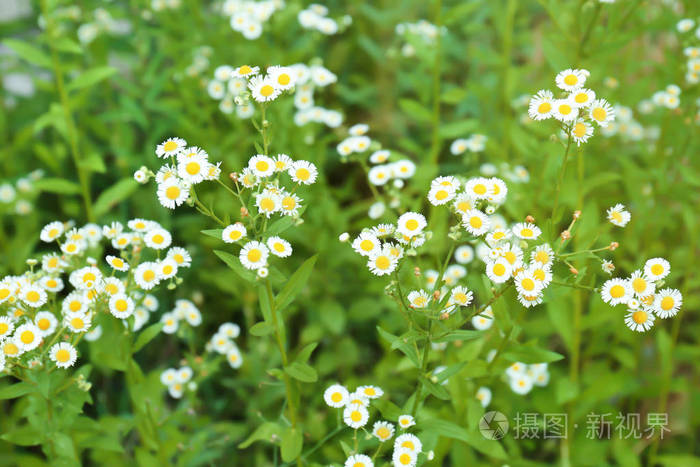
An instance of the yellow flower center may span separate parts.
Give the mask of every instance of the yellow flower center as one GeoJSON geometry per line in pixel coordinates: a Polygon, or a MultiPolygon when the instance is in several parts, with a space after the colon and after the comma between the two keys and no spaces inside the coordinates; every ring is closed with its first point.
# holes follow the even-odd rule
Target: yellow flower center
{"type": "Polygon", "coordinates": [[[559,106],[559,112],[563,115],[569,115],[572,111],[573,110],[571,106],[567,104],[563,104],[559,106]]]}
{"type": "Polygon", "coordinates": [[[262,256],[262,252],[258,249],[252,249],[248,252],[247,256],[248,260],[253,263],[259,262],[262,256]]]}
{"type": "Polygon", "coordinates": [[[301,180],[305,181],[309,179],[311,175],[309,170],[305,168],[301,168],[296,171],[296,177],[301,180]]]}
{"type": "Polygon", "coordinates": [[[525,228],[521,230],[521,235],[524,237],[532,237],[534,234],[533,230],[529,228],[525,228]]]}
{"type": "Polygon", "coordinates": [[[647,286],[647,282],[643,278],[639,277],[637,278],[636,278],[632,281],[632,285],[635,292],[639,293],[643,292],[646,288],[647,286]]]}
{"type": "Polygon", "coordinates": [[[405,453],[404,453],[400,455],[399,460],[401,464],[405,465],[409,465],[411,462],[411,457],[409,454],[405,453]]]}
{"type": "Polygon", "coordinates": [[[273,211],[275,207],[275,205],[274,201],[270,198],[263,198],[260,203],[260,206],[263,211],[273,211]]]}
{"type": "Polygon", "coordinates": [[[592,112],[592,116],[595,120],[600,121],[602,121],[606,119],[607,113],[602,107],[596,107],[592,112]]]}
{"type": "Polygon", "coordinates": [[[469,222],[470,226],[476,229],[481,228],[483,224],[482,220],[477,216],[474,216],[470,218],[469,222]]]}
{"type": "Polygon", "coordinates": [[[647,320],[647,313],[643,311],[639,310],[639,311],[634,312],[632,316],[633,321],[638,324],[642,324],[646,322],[647,320]]]}
{"type": "Polygon", "coordinates": [[[267,97],[271,96],[274,92],[274,88],[270,85],[263,85],[260,90],[260,94],[265,97],[267,97]]]}
{"type": "Polygon", "coordinates": [[[48,235],[50,238],[54,238],[55,237],[59,234],[59,230],[55,228],[53,228],[49,230],[48,235]]]}
{"type": "Polygon", "coordinates": [[[610,292],[611,297],[616,298],[620,298],[624,296],[625,292],[624,287],[620,285],[613,285],[615,286],[611,287],[610,292]]]}
{"type": "Polygon", "coordinates": [[[336,392],[331,395],[331,400],[336,403],[339,403],[342,399],[342,394],[338,392],[336,392]]]}
{"type": "Polygon", "coordinates": [[[127,301],[123,299],[120,299],[115,302],[115,308],[120,312],[124,312],[128,309],[128,305],[127,301]]]}
{"type": "Polygon", "coordinates": [[[353,422],[357,422],[361,421],[362,417],[362,414],[358,411],[352,411],[350,417],[353,422]]]}
{"type": "Polygon", "coordinates": [[[405,227],[409,230],[412,231],[416,230],[419,226],[419,222],[415,219],[410,219],[405,223],[405,227]]]}
{"type": "Polygon", "coordinates": [[[578,79],[576,75],[574,74],[568,74],[564,79],[564,83],[570,86],[576,85],[578,83],[578,79]]]}
{"type": "Polygon", "coordinates": [[[376,265],[379,269],[384,270],[388,269],[390,266],[391,262],[389,258],[385,256],[379,256],[376,261],[376,265]]]}
{"type": "Polygon", "coordinates": [[[9,328],[9,326],[8,324],[4,322],[0,322],[0,336],[6,334],[9,328]]]}
{"type": "Polygon", "coordinates": [[[385,439],[389,437],[390,435],[390,431],[387,427],[383,426],[382,426],[377,430],[377,434],[381,439],[385,439]]]}
{"type": "Polygon", "coordinates": [[[664,271],[664,267],[660,264],[654,264],[653,266],[652,264],[651,270],[652,274],[657,275],[661,275],[664,271]]]}
{"type": "Polygon", "coordinates": [[[173,141],[168,141],[164,143],[163,148],[165,152],[169,152],[174,151],[177,147],[177,143],[173,141]]]}
{"type": "Polygon", "coordinates": [[[275,250],[276,251],[281,253],[285,251],[285,247],[283,243],[279,242],[276,242],[273,247],[275,250]]]}
{"type": "Polygon", "coordinates": [[[83,328],[85,324],[83,319],[79,317],[76,317],[71,319],[71,325],[74,329],[78,329],[78,330],[83,328]]]}
{"type": "Polygon", "coordinates": [[[69,361],[70,359],[70,353],[68,350],[64,349],[60,349],[56,352],[55,357],[58,362],[64,363],[69,361]]]}
{"type": "Polygon", "coordinates": [[[580,138],[586,135],[586,128],[585,124],[578,122],[574,127],[573,133],[576,137],[580,138]]]}
{"type": "Polygon", "coordinates": [[[32,343],[35,339],[35,337],[34,333],[30,330],[26,330],[21,333],[20,338],[20,339],[24,344],[28,344],[32,343]]]}
{"type": "Polygon", "coordinates": [[[38,302],[40,298],[40,294],[36,291],[32,290],[26,294],[27,301],[32,302],[38,302]]]}
{"type": "Polygon", "coordinates": [[[244,65],[240,67],[238,72],[240,76],[241,75],[245,75],[252,72],[252,68],[251,67],[247,65],[244,65]]]}
{"type": "Polygon", "coordinates": [[[542,114],[545,114],[550,112],[552,108],[551,104],[548,102],[542,102],[538,107],[538,112],[542,114]]]}
{"type": "Polygon", "coordinates": [[[413,442],[409,440],[405,440],[401,445],[401,447],[407,448],[413,450],[415,449],[415,446],[413,442]]]}
{"type": "Polygon", "coordinates": [[[660,306],[662,310],[667,311],[673,308],[674,304],[674,299],[669,296],[665,296],[661,301],[660,306]]]}
{"type": "Polygon", "coordinates": [[[232,230],[229,235],[229,237],[230,239],[235,241],[241,238],[241,232],[238,230],[232,230]]]}
{"type": "Polygon", "coordinates": [[[481,195],[485,194],[487,191],[487,187],[483,184],[478,184],[474,186],[473,190],[475,194],[481,195]]]}
{"type": "Polygon", "coordinates": [[[535,282],[531,279],[530,278],[526,278],[521,281],[521,285],[525,290],[530,291],[534,290],[535,286],[535,282]]]}
{"type": "Polygon", "coordinates": [[[187,173],[190,175],[195,175],[199,173],[201,169],[201,167],[199,163],[194,161],[187,163],[185,168],[187,173]]]}
{"type": "Polygon", "coordinates": [[[440,201],[446,199],[449,195],[449,193],[445,190],[440,190],[436,192],[435,197],[436,199],[440,201]]]}
{"type": "Polygon", "coordinates": [[[279,75],[277,80],[279,84],[284,86],[289,84],[291,80],[290,76],[288,74],[284,73],[283,73],[279,75]]]}
{"type": "Polygon", "coordinates": [[[171,200],[175,200],[179,198],[181,191],[179,187],[177,186],[171,186],[166,189],[165,193],[166,197],[167,198],[171,200]]]}
{"type": "Polygon", "coordinates": [[[69,309],[73,312],[79,311],[82,307],[82,306],[81,302],[77,300],[72,300],[69,305],[69,309]]]}
{"type": "Polygon", "coordinates": [[[112,261],[112,265],[118,268],[122,268],[124,266],[124,262],[122,259],[118,258],[114,258],[112,261]]]}
{"type": "Polygon", "coordinates": [[[506,270],[505,266],[503,264],[497,263],[493,268],[493,273],[497,276],[502,276],[505,274],[506,270]]]}
{"type": "Polygon", "coordinates": [[[38,326],[40,330],[45,331],[49,329],[51,323],[50,323],[49,319],[45,318],[41,318],[43,319],[38,320],[37,325],[38,326]]]}

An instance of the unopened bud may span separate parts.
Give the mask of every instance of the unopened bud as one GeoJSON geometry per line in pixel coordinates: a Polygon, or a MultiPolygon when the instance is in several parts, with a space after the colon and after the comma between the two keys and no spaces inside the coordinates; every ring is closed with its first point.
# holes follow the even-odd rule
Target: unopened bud
{"type": "Polygon", "coordinates": [[[446,312],[442,312],[444,313],[441,313],[440,318],[442,320],[447,320],[449,318],[450,314],[446,312]]]}
{"type": "Polygon", "coordinates": [[[249,215],[249,211],[245,207],[241,207],[240,209],[241,217],[245,218],[246,217],[249,215]]]}
{"type": "Polygon", "coordinates": [[[567,240],[571,238],[571,234],[570,234],[569,230],[564,230],[560,235],[562,240],[567,240]]]}
{"type": "Polygon", "coordinates": [[[441,294],[439,290],[437,290],[433,292],[433,299],[437,301],[439,300],[441,294]]]}
{"type": "Polygon", "coordinates": [[[609,248],[611,251],[617,249],[619,247],[619,243],[617,242],[611,242],[609,248]]]}
{"type": "Polygon", "coordinates": [[[421,271],[419,267],[414,267],[414,274],[416,277],[420,277],[421,275],[421,271]]]}
{"type": "Polygon", "coordinates": [[[572,267],[569,269],[572,274],[574,275],[578,275],[578,270],[576,268],[572,267]]]}
{"type": "Polygon", "coordinates": [[[231,172],[230,174],[229,172],[229,177],[232,181],[237,182],[238,180],[238,174],[235,172],[231,172]]]}
{"type": "Polygon", "coordinates": [[[575,210],[573,214],[573,219],[576,220],[581,216],[581,211],[579,210],[575,210]]]}
{"type": "Polygon", "coordinates": [[[529,223],[535,223],[535,218],[533,216],[529,215],[528,215],[525,220],[529,223]]]}

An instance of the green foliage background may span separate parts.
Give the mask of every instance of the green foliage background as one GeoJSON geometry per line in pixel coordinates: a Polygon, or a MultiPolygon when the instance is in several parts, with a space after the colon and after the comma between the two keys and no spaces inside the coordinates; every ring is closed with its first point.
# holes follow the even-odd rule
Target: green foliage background
{"type": "MultiPolygon", "coordinates": [[[[83,348],[82,372],[94,385],[89,394],[76,390],[58,410],[61,422],[46,422],[46,434],[38,431],[49,408],[40,396],[17,399],[23,390],[0,381],[0,465],[44,465],[48,448],[63,464],[139,465],[270,465],[278,450],[269,442],[241,443],[254,431],[265,441],[278,430],[264,420],[277,420],[285,389],[266,371],[280,365],[273,338],[252,336],[247,330],[261,319],[257,292],[212,253],[223,245],[200,231],[217,227],[191,209],[166,210],[157,203],[153,185],[137,186],[131,176],[142,164],[155,169],[154,147],[166,137],[179,135],[223,162],[224,173],[240,169],[255,152],[257,133],[250,122],[221,114],[201,80],[183,75],[198,46],[213,48],[207,78],[219,64],[288,64],[320,58],[339,80],[316,96],[322,105],[343,112],[346,126],[366,121],[372,138],[412,159],[421,168],[405,189],[407,207],[427,214],[434,232],[425,266],[435,268],[446,253],[447,215],[428,208],[424,195],[436,174],[476,174],[481,163],[524,165],[531,173],[530,183],[511,186],[504,214],[514,221],[532,214],[551,240],[567,226],[573,209],[583,212],[572,246],[577,250],[617,241],[621,247],[611,254],[620,274],[639,269],[647,258],[662,256],[671,261],[673,286],[684,292],[683,311],[673,320],[661,320],[649,333],[639,334],[627,330],[620,314],[587,290],[553,286],[544,305],[525,311],[511,293],[494,305],[496,324],[485,337],[453,344],[443,353],[434,352],[429,367],[464,363],[448,381],[446,401],[431,396],[424,409],[426,422],[418,435],[437,457],[428,465],[700,465],[698,343],[697,205],[700,195],[697,87],[683,86],[680,108],[635,116],[643,125],[661,128],[659,140],[635,142],[597,134],[575,154],[566,172],[561,196],[562,210],[552,217],[552,199],[563,155],[549,122],[522,124],[515,97],[553,86],[556,72],[573,66],[591,70],[591,86],[610,101],[633,107],[670,83],[684,83],[685,59],[675,25],[680,18],[700,15],[700,4],[689,0],[674,3],[640,0],[601,4],[592,0],[328,1],[331,16],[351,15],[353,25],[333,37],[302,30],[295,18],[303,2],[291,1],[265,25],[262,37],[245,41],[209,3],[185,0],[180,8],[141,16],[148,5],[143,1],[75,2],[85,14],[101,5],[116,18],[129,18],[133,29],[127,36],[100,35],[87,47],[76,40],[76,22],[62,20],[51,34],[37,27],[39,13],[69,4],[50,0],[44,5],[32,3],[33,15],[0,24],[0,36],[19,56],[2,55],[0,74],[19,71],[31,74],[37,92],[0,112],[0,168],[2,181],[13,181],[40,167],[46,174],[29,196],[34,209],[23,217],[0,204],[0,273],[17,275],[43,247],[37,243],[40,227],[52,220],[89,220],[81,195],[87,189],[92,218],[102,223],[139,217],[157,220],[192,253],[194,262],[176,293],[161,297],[161,310],[168,310],[175,298],[197,297],[205,319],[193,338],[200,348],[222,321],[239,322],[244,331],[239,344],[247,361],[240,370],[219,370],[181,403],[168,399],[158,379],[161,369],[176,365],[187,348],[161,333],[131,359],[131,350],[114,351],[113,343],[100,341],[83,348]],[[473,401],[474,389],[484,383],[495,393],[490,407],[511,415],[519,412],[566,413],[579,427],[567,441],[512,439],[485,445],[474,428],[484,409],[473,401]],[[504,338],[512,352],[545,349],[565,356],[550,365],[551,383],[521,398],[499,379],[507,362],[492,367],[483,360],[504,338]],[[587,413],[668,412],[671,432],[664,440],[586,439],[584,427],[587,413]],[[402,58],[395,24],[423,18],[444,25],[448,32],[431,48],[417,42],[415,58],[402,58]],[[485,153],[450,156],[450,141],[475,132],[489,136],[485,153]],[[604,210],[620,201],[629,207],[633,221],[623,230],[604,223],[604,210]],[[63,104],[55,77],[57,66],[66,82],[63,104]],[[611,75],[621,83],[615,90],[604,87],[602,79],[611,75]],[[77,160],[71,156],[71,141],[75,141],[77,160]]],[[[313,124],[299,128],[294,125],[292,99],[284,98],[270,107],[271,150],[313,161],[320,169],[320,181],[307,190],[305,224],[287,232],[296,249],[284,272],[288,276],[308,257],[319,255],[307,286],[284,314],[291,355],[317,342],[309,362],[319,375],[315,382],[300,384],[305,449],[335,429],[335,413],[323,404],[322,391],[336,380],[346,385],[377,384],[396,406],[404,406],[416,389],[417,370],[377,330],[399,336],[406,330],[394,302],[384,294],[385,280],[371,276],[358,256],[336,239],[342,231],[356,232],[372,224],[365,214],[373,200],[361,166],[341,163],[334,146],[346,133],[313,124]]],[[[605,280],[597,262],[585,257],[573,262],[580,271],[575,283],[594,286],[605,280]]],[[[308,460],[323,465],[346,460],[338,442],[327,442],[308,460]]],[[[226,194],[211,188],[198,193],[206,204],[235,216],[226,194]]],[[[483,303],[491,296],[474,262],[467,282],[483,303]]],[[[62,376],[54,373],[36,384],[59,388],[62,376]]],[[[396,411],[387,404],[385,417],[396,411]]]]}

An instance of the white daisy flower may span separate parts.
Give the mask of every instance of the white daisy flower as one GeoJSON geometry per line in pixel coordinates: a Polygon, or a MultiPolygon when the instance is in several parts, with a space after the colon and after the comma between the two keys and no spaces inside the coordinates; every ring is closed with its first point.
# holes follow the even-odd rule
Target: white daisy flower
{"type": "Polygon", "coordinates": [[[169,279],[177,275],[178,268],[177,263],[173,259],[167,258],[157,262],[157,272],[161,280],[169,279]]]}
{"type": "Polygon", "coordinates": [[[483,407],[487,407],[491,401],[492,395],[491,390],[488,388],[483,386],[478,388],[476,393],[476,397],[479,401],[483,407]]]}
{"type": "Polygon", "coordinates": [[[166,140],[159,144],[156,148],[156,155],[161,158],[166,158],[176,156],[187,144],[185,140],[177,137],[173,137],[166,140]]]}
{"type": "Polygon", "coordinates": [[[632,330],[638,332],[644,332],[648,330],[653,326],[655,319],[654,314],[648,311],[637,309],[639,310],[629,310],[625,317],[625,324],[632,330]]]}
{"type": "Polygon", "coordinates": [[[280,213],[283,215],[293,216],[293,217],[298,215],[298,212],[301,207],[301,203],[303,200],[294,194],[285,192],[281,196],[281,206],[280,213]]]}
{"type": "Polygon", "coordinates": [[[391,154],[389,150],[377,150],[370,155],[369,160],[371,163],[376,164],[382,164],[388,161],[388,160],[391,154]]]}
{"type": "Polygon", "coordinates": [[[334,408],[339,408],[344,407],[347,403],[349,399],[349,393],[347,389],[343,386],[338,384],[334,384],[326,389],[324,393],[324,399],[327,405],[334,408]]]}
{"type": "Polygon", "coordinates": [[[555,81],[557,86],[561,89],[567,91],[573,91],[583,87],[589,74],[586,70],[574,69],[567,69],[557,74],[555,81]]]}
{"type": "Polygon", "coordinates": [[[114,316],[120,319],[125,319],[132,315],[134,310],[134,303],[132,299],[125,294],[116,294],[111,297],[108,304],[110,313],[114,316]]]}
{"type": "Polygon", "coordinates": [[[402,159],[392,164],[392,172],[394,176],[399,179],[409,179],[415,174],[416,170],[416,165],[411,161],[407,159],[402,159]]]}
{"type": "Polygon", "coordinates": [[[423,229],[427,226],[427,222],[425,218],[422,214],[414,212],[407,212],[402,214],[397,221],[397,232],[409,238],[409,239],[422,233],[423,229]]]}
{"type": "Polygon", "coordinates": [[[295,86],[296,77],[292,68],[283,66],[272,66],[267,68],[266,72],[274,84],[276,88],[282,91],[290,89],[295,86]]]}
{"type": "Polygon", "coordinates": [[[24,352],[32,350],[40,345],[42,338],[42,331],[34,324],[26,321],[25,323],[17,327],[14,334],[15,344],[24,352]]]}
{"type": "Polygon", "coordinates": [[[248,83],[248,87],[251,92],[252,97],[258,102],[266,102],[274,100],[279,96],[281,91],[277,88],[274,81],[270,77],[253,76],[248,83]]]}
{"type": "Polygon", "coordinates": [[[392,179],[391,178],[392,173],[390,165],[384,164],[386,165],[378,165],[373,167],[369,169],[368,174],[368,181],[373,185],[378,186],[382,186],[392,179]]]}
{"type": "Polygon", "coordinates": [[[530,271],[526,270],[520,272],[515,276],[514,281],[517,291],[521,294],[527,296],[538,295],[542,289],[543,285],[542,282],[538,281],[530,271]]]}
{"type": "Polygon", "coordinates": [[[169,247],[172,241],[171,234],[167,230],[160,228],[154,228],[146,233],[143,238],[144,238],[144,243],[150,248],[158,250],[161,250],[169,247]]]}
{"type": "Polygon", "coordinates": [[[427,307],[430,301],[430,295],[422,289],[417,291],[411,291],[407,296],[409,303],[412,308],[421,309],[427,307]]]}
{"type": "Polygon", "coordinates": [[[130,265],[124,260],[122,258],[110,255],[107,255],[105,258],[106,262],[114,269],[123,272],[128,271],[130,265]]]}
{"type": "Polygon", "coordinates": [[[34,284],[33,284],[22,287],[20,295],[21,300],[29,306],[33,308],[37,308],[42,306],[47,302],[48,296],[45,290],[39,286],[34,284]]]}
{"type": "Polygon", "coordinates": [[[620,227],[624,227],[629,222],[631,218],[631,214],[626,210],[624,205],[618,203],[612,207],[607,210],[607,217],[610,222],[615,225],[620,227]]]}
{"type": "Polygon", "coordinates": [[[189,253],[184,248],[180,247],[173,247],[168,250],[167,257],[173,259],[177,264],[179,268],[186,267],[190,267],[192,259],[189,253]]]}
{"type": "Polygon", "coordinates": [[[541,235],[541,230],[535,225],[531,223],[517,223],[512,228],[512,232],[519,238],[527,240],[532,240],[537,238],[541,235]]]}
{"type": "Polygon", "coordinates": [[[243,363],[243,358],[241,353],[237,346],[233,345],[226,353],[226,358],[229,364],[232,368],[237,369],[241,367],[243,363]]]}
{"type": "Polygon", "coordinates": [[[318,173],[316,166],[310,162],[302,160],[300,160],[293,163],[291,167],[288,169],[288,173],[294,182],[301,184],[310,185],[315,183],[318,173]]]}
{"type": "Polygon", "coordinates": [[[142,290],[149,290],[159,284],[161,279],[158,273],[158,265],[154,262],[143,262],[133,270],[133,276],[136,283],[142,290]]]}
{"type": "Polygon", "coordinates": [[[64,231],[64,224],[58,221],[55,221],[48,224],[43,227],[40,233],[40,239],[44,242],[48,243],[56,240],[62,235],[64,231]]]}
{"type": "Polygon", "coordinates": [[[250,241],[240,250],[239,259],[244,267],[251,270],[256,270],[266,265],[269,252],[268,248],[262,243],[257,241],[250,241]]]}
{"type": "Polygon", "coordinates": [[[394,443],[394,450],[401,449],[401,448],[409,450],[416,454],[422,452],[422,444],[418,437],[412,434],[408,433],[403,434],[398,436],[394,443]]]}
{"type": "Polygon", "coordinates": [[[265,178],[270,176],[274,174],[276,165],[274,160],[270,157],[263,155],[259,154],[252,157],[251,158],[248,163],[248,167],[253,174],[257,177],[265,178]]]}
{"type": "Polygon", "coordinates": [[[169,177],[158,185],[157,194],[160,204],[167,208],[172,209],[183,204],[189,196],[189,185],[175,177],[169,177]]]}
{"type": "Polygon", "coordinates": [[[178,320],[175,317],[173,313],[164,313],[161,317],[161,321],[164,325],[162,331],[167,334],[174,334],[177,330],[179,326],[178,320]]]}
{"type": "Polygon", "coordinates": [[[530,99],[528,110],[529,117],[537,121],[543,120],[552,117],[554,108],[554,97],[550,90],[540,90],[537,94],[530,99]]]}
{"type": "Polygon", "coordinates": [[[356,429],[363,427],[367,423],[369,416],[367,409],[363,406],[359,404],[351,404],[346,406],[343,412],[343,419],[346,425],[350,426],[351,428],[356,429]]]}
{"type": "Polygon", "coordinates": [[[193,157],[185,158],[179,158],[177,169],[178,175],[181,179],[190,184],[195,184],[199,183],[207,178],[209,166],[210,166],[206,154],[197,153],[193,157]]]}
{"type": "Polygon", "coordinates": [[[395,448],[392,454],[392,462],[395,467],[414,467],[417,463],[417,453],[409,449],[403,448],[395,448]]]}
{"type": "Polygon", "coordinates": [[[503,283],[507,281],[511,276],[512,272],[512,268],[509,262],[504,258],[500,258],[493,262],[488,262],[486,265],[486,273],[488,277],[492,282],[497,283],[503,283]]]}
{"type": "Polygon", "coordinates": [[[605,282],[601,288],[601,297],[603,301],[613,306],[620,304],[627,303],[628,300],[633,297],[634,293],[629,281],[618,278],[613,278],[605,282]]]}
{"type": "Polygon", "coordinates": [[[490,229],[490,224],[488,216],[482,212],[476,209],[471,209],[462,216],[462,224],[468,232],[475,236],[480,236],[486,233],[490,229]]]}
{"type": "Polygon", "coordinates": [[[228,225],[222,232],[222,240],[226,243],[233,243],[243,238],[247,235],[247,231],[244,225],[240,222],[236,222],[235,224],[228,225]]]}
{"type": "Polygon", "coordinates": [[[468,290],[465,286],[459,286],[452,289],[450,298],[450,302],[462,306],[469,306],[473,299],[473,292],[468,290]]]}
{"type": "Polygon", "coordinates": [[[289,257],[292,253],[292,248],[289,242],[277,236],[273,236],[267,239],[267,246],[272,254],[279,257],[289,257]]]}
{"type": "Polygon", "coordinates": [[[378,421],[374,423],[372,431],[372,435],[376,437],[380,442],[384,442],[392,438],[394,434],[394,425],[386,421],[378,421]]]}
{"type": "Polygon", "coordinates": [[[490,306],[483,311],[479,314],[473,317],[471,321],[473,327],[477,330],[487,330],[492,326],[494,317],[493,312],[490,306]]]}
{"type": "Polygon", "coordinates": [[[574,142],[576,142],[577,146],[588,141],[588,139],[592,136],[594,131],[593,127],[590,123],[586,121],[581,119],[577,119],[571,126],[571,135],[574,142]]]}
{"type": "Polygon", "coordinates": [[[73,366],[77,359],[77,351],[74,346],[67,342],[61,342],[53,345],[49,351],[49,358],[60,368],[67,368],[73,366]]]}
{"type": "Polygon", "coordinates": [[[376,386],[368,385],[364,385],[366,386],[361,386],[356,389],[356,391],[369,399],[376,399],[380,397],[384,394],[384,391],[380,388],[376,386]]]}
{"type": "Polygon", "coordinates": [[[243,65],[233,70],[232,75],[235,77],[246,77],[258,74],[259,72],[259,67],[256,66],[252,67],[248,65],[243,65]]]}
{"type": "Polygon", "coordinates": [[[467,139],[460,138],[453,141],[450,146],[450,151],[452,155],[461,155],[467,150],[468,144],[467,139]]]}
{"type": "Polygon", "coordinates": [[[657,257],[659,258],[653,258],[646,261],[643,269],[644,271],[644,275],[650,280],[655,282],[665,278],[670,272],[671,267],[669,262],[663,258],[657,257]]]}
{"type": "Polygon", "coordinates": [[[595,100],[596,96],[595,92],[589,89],[581,88],[570,93],[568,97],[575,106],[579,108],[588,106],[595,100]]]}
{"type": "Polygon", "coordinates": [[[615,112],[613,107],[604,99],[597,99],[591,103],[589,113],[589,117],[594,121],[601,127],[607,127],[609,123],[615,119],[615,112]]]}
{"type": "Polygon", "coordinates": [[[558,99],[554,101],[553,108],[553,114],[554,118],[560,121],[565,122],[570,122],[574,120],[578,117],[579,112],[577,107],[568,99],[558,99]]]}
{"type": "Polygon", "coordinates": [[[281,198],[279,192],[272,190],[266,190],[261,193],[255,195],[256,203],[259,213],[264,214],[268,219],[273,214],[281,209],[281,198]]]}
{"type": "Polygon", "coordinates": [[[378,276],[386,275],[392,273],[395,269],[398,263],[397,259],[388,247],[384,246],[380,250],[370,254],[367,265],[372,273],[378,276]]]}
{"type": "Polygon", "coordinates": [[[511,378],[510,382],[510,386],[513,392],[522,395],[526,394],[532,390],[533,386],[533,382],[531,377],[524,373],[522,373],[515,377],[511,378]]]}
{"type": "Polygon", "coordinates": [[[451,202],[455,197],[455,192],[450,188],[439,185],[435,186],[432,186],[428,193],[427,197],[430,203],[436,206],[445,204],[451,202]]]}
{"type": "MultiPolygon", "coordinates": [[[[40,331],[42,338],[51,334],[55,331],[58,324],[58,321],[54,315],[54,314],[48,311],[41,311],[36,314],[34,319],[34,323],[40,331]]],[[[2,340],[2,335],[0,332],[0,340],[2,340]]],[[[2,322],[0,321],[0,327],[2,322]]]]}
{"type": "Polygon", "coordinates": [[[653,309],[656,315],[661,318],[666,318],[675,316],[678,312],[682,304],[683,299],[681,293],[675,289],[668,288],[658,291],[655,295],[653,309]]]}
{"type": "Polygon", "coordinates": [[[415,425],[415,420],[413,416],[406,414],[398,417],[398,425],[404,430],[410,427],[415,425]]]}
{"type": "Polygon", "coordinates": [[[372,460],[369,456],[361,454],[356,454],[348,457],[345,462],[343,467],[374,467],[374,464],[372,460]]]}
{"type": "Polygon", "coordinates": [[[352,248],[358,253],[364,256],[369,256],[374,253],[379,251],[381,248],[381,243],[377,237],[371,233],[367,232],[363,232],[354,240],[352,244],[352,248]]]}

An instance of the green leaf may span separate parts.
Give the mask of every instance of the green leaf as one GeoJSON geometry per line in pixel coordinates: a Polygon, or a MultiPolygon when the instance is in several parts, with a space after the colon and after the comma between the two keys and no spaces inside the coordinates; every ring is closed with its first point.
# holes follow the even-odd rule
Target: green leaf
{"type": "Polygon", "coordinates": [[[137,352],[159,334],[163,327],[165,323],[156,323],[151,325],[142,331],[138,336],[132,348],[132,354],[137,352]]]}
{"type": "Polygon", "coordinates": [[[403,112],[411,116],[413,119],[423,123],[428,122],[432,120],[432,115],[431,111],[417,101],[410,99],[399,99],[399,106],[403,112]]]}
{"type": "Polygon", "coordinates": [[[249,329],[249,333],[254,336],[260,337],[268,335],[274,332],[274,327],[270,324],[266,322],[258,322],[249,329]]]}
{"type": "Polygon", "coordinates": [[[449,400],[450,396],[446,389],[442,385],[434,383],[431,379],[421,376],[420,380],[428,392],[438,398],[444,400],[449,400]]]}
{"type": "Polygon", "coordinates": [[[456,331],[451,331],[446,334],[435,339],[432,341],[437,343],[459,341],[469,340],[473,340],[484,336],[484,331],[466,330],[454,330],[456,331]]]}
{"type": "Polygon", "coordinates": [[[475,119],[465,119],[445,124],[441,124],[439,130],[439,134],[442,138],[447,139],[462,137],[466,137],[468,133],[473,131],[479,126],[479,121],[475,119]]]}
{"type": "Polygon", "coordinates": [[[318,342],[312,342],[314,343],[307,344],[298,354],[295,360],[303,363],[307,363],[310,358],[312,353],[318,345],[318,342]]]}
{"type": "Polygon", "coordinates": [[[66,88],[69,91],[75,90],[91,86],[115,74],[118,70],[112,67],[106,66],[91,69],[81,74],[67,85],[66,88]]]}
{"type": "Polygon", "coordinates": [[[424,431],[438,434],[438,435],[463,441],[478,451],[489,456],[499,459],[506,459],[506,454],[502,446],[498,441],[485,439],[482,435],[473,431],[469,431],[462,427],[451,422],[440,419],[431,418],[422,421],[421,426],[424,431]]]}
{"type": "Polygon", "coordinates": [[[1,435],[0,438],[10,443],[22,446],[32,446],[41,444],[43,441],[43,437],[41,432],[32,426],[22,426],[24,427],[17,428],[1,435]]]}
{"type": "MultiPolygon", "coordinates": [[[[421,367],[418,354],[414,347],[406,343],[402,342],[396,346],[400,351],[406,355],[409,359],[417,368],[421,367]]],[[[376,327],[381,337],[388,341],[393,347],[395,342],[400,339],[400,338],[386,331],[379,326],[376,327]]]]}
{"type": "Polygon", "coordinates": [[[201,233],[207,236],[218,239],[218,240],[222,240],[222,237],[223,229],[208,229],[206,230],[202,230],[201,233]]]}
{"type": "Polygon", "coordinates": [[[138,183],[132,179],[123,179],[101,193],[95,202],[93,208],[95,216],[99,217],[105,214],[115,205],[129,197],[138,187],[138,183]]]}
{"type": "Polygon", "coordinates": [[[288,366],[284,368],[285,372],[294,378],[300,381],[309,383],[317,381],[318,378],[316,370],[309,365],[298,361],[295,361],[288,366]]]}
{"type": "Polygon", "coordinates": [[[41,191],[67,195],[76,194],[80,193],[81,189],[77,183],[58,178],[46,178],[35,181],[35,187],[41,191]]]}
{"type": "Polygon", "coordinates": [[[271,305],[268,291],[266,287],[262,285],[258,285],[258,297],[260,305],[261,311],[264,321],[274,329],[273,311],[271,305]]]}
{"type": "Polygon", "coordinates": [[[256,277],[253,272],[244,268],[241,264],[239,259],[235,256],[231,254],[224,251],[218,250],[214,250],[214,253],[232,270],[243,279],[249,282],[254,282],[256,277]]]}
{"type": "Polygon", "coordinates": [[[20,382],[15,384],[4,387],[0,389],[0,400],[7,399],[13,399],[34,391],[34,387],[32,385],[25,382],[20,382]]]}
{"type": "Polygon", "coordinates": [[[306,285],[317,259],[317,255],[314,255],[303,263],[292,275],[287,282],[284,288],[280,291],[275,300],[276,309],[282,310],[288,306],[306,285]]]}
{"type": "Polygon", "coordinates": [[[92,153],[80,160],[78,165],[82,168],[84,168],[92,172],[102,173],[106,173],[106,167],[103,161],[97,153],[92,153]]]}
{"type": "Polygon", "coordinates": [[[78,43],[67,37],[62,37],[57,40],[54,45],[58,51],[76,54],[82,54],[83,50],[78,43]]]}
{"type": "Polygon", "coordinates": [[[282,435],[281,440],[281,457],[284,462],[291,462],[299,456],[303,448],[303,437],[300,428],[288,427],[282,435]]]}
{"type": "Polygon", "coordinates": [[[17,53],[22,58],[30,63],[48,68],[52,67],[50,56],[40,49],[34,46],[22,41],[14,39],[5,39],[2,43],[17,53]]]}
{"type": "Polygon", "coordinates": [[[443,102],[450,104],[456,104],[463,100],[466,96],[467,92],[465,89],[461,88],[454,87],[454,88],[448,90],[441,95],[440,100],[443,102]]]}
{"type": "Polygon", "coordinates": [[[532,345],[520,345],[515,347],[514,347],[503,353],[503,358],[512,362],[520,362],[528,364],[541,363],[547,363],[557,361],[562,359],[565,357],[559,353],[536,347],[532,345]]]}
{"type": "Polygon", "coordinates": [[[248,447],[256,441],[264,440],[269,442],[273,442],[273,437],[279,437],[281,430],[280,426],[278,424],[270,422],[266,422],[261,425],[245,440],[238,445],[238,448],[243,449],[248,447]]]}

